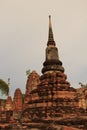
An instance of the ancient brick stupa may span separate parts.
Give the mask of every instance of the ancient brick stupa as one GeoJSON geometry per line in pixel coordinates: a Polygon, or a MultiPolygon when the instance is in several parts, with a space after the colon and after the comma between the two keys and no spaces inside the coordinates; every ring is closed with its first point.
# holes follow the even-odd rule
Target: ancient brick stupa
{"type": "Polygon", "coordinates": [[[21,114],[23,106],[22,102],[23,103],[22,97],[22,93],[20,89],[18,88],[17,88],[14,93],[13,104],[13,113],[14,119],[20,119],[21,114]]]}
{"type": "Polygon", "coordinates": [[[15,90],[13,102],[14,108],[13,107],[14,111],[22,111],[22,93],[20,89],[18,88],[15,90]]]}
{"type": "Polygon", "coordinates": [[[75,97],[76,91],[74,88],[70,87],[70,83],[67,81],[67,77],[65,73],[64,75],[64,69],[62,65],[62,63],[59,58],[58,50],[56,46],[56,44],[54,40],[52,28],[51,21],[51,16],[49,16],[49,32],[47,45],[46,50],[46,58],[44,64],[43,62],[42,74],[40,77],[40,82],[36,89],[35,89],[30,92],[32,98],[31,99],[28,103],[30,111],[31,114],[32,112],[35,116],[35,118],[42,117],[42,118],[45,117],[45,119],[50,118],[56,117],[63,116],[68,113],[69,114],[75,113],[75,111],[78,105],[78,101],[75,97]]]}
{"type": "Polygon", "coordinates": [[[26,85],[26,90],[25,94],[24,99],[23,109],[30,107],[28,106],[28,102],[31,101],[32,95],[29,93],[33,90],[36,89],[38,84],[40,83],[40,79],[38,78],[40,78],[39,73],[38,75],[36,71],[32,71],[28,76],[27,82],[26,85]]]}

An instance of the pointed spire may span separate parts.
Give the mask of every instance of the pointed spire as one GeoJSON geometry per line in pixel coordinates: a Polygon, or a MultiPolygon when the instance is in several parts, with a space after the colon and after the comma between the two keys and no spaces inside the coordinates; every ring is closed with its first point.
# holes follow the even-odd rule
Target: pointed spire
{"type": "Polygon", "coordinates": [[[51,21],[51,15],[49,15],[49,32],[48,37],[48,41],[47,45],[55,45],[53,34],[51,21]]]}
{"type": "Polygon", "coordinates": [[[49,16],[49,36],[48,40],[50,41],[54,41],[52,29],[51,18],[51,16],[49,16]]]}
{"type": "Polygon", "coordinates": [[[10,78],[8,78],[8,89],[9,87],[8,97],[10,94],[10,78]]]}

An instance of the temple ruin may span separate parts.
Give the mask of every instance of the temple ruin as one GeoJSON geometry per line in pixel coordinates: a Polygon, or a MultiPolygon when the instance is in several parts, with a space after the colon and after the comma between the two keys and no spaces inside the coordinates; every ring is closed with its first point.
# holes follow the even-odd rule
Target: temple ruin
{"type": "MultiPolygon", "coordinates": [[[[42,74],[40,77],[40,83],[39,81],[35,88],[34,89],[30,89],[32,88],[31,82],[30,85],[28,88],[26,87],[28,91],[29,97],[30,97],[27,103],[28,107],[27,106],[27,110],[29,113],[29,117],[31,120],[35,118],[50,119],[57,117],[62,117],[66,115],[70,116],[70,114],[74,114],[78,107],[78,98],[76,98],[76,89],[72,87],[70,87],[70,83],[67,80],[67,76],[64,72],[65,70],[63,66],[62,67],[62,63],[60,60],[58,52],[58,48],[56,47],[56,43],[55,43],[53,34],[51,20],[51,16],[49,16],[49,29],[48,40],[46,49],[45,54],[45,62],[43,63],[42,74]]],[[[33,83],[33,78],[32,81],[33,83]]]]}

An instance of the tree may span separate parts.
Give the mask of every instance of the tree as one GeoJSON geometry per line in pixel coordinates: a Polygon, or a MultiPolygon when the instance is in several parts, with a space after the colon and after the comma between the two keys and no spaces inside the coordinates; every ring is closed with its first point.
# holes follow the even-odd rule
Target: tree
{"type": "Polygon", "coordinates": [[[22,101],[24,102],[25,93],[24,95],[22,92],[22,101]]]}
{"type": "Polygon", "coordinates": [[[0,80],[0,91],[2,95],[6,95],[6,97],[9,93],[9,87],[7,83],[1,79],[0,80]]]}
{"type": "Polygon", "coordinates": [[[79,82],[79,86],[80,84],[82,88],[87,88],[87,84],[82,84],[84,83],[79,82]]]}
{"type": "Polygon", "coordinates": [[[30,69],[26,71],[26,76],[28,77],[29,76],[31,71],[30,70],[30,69]]]}

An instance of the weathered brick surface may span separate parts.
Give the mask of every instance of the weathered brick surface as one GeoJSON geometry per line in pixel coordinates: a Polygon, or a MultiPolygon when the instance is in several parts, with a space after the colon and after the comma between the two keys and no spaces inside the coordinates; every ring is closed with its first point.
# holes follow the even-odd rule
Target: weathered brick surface
{"type": "Polygon", "coordinates": [[[22,97],[22,93],[20,89],[18,89],[20,88],[16,89],[14,95],[13,103],[14,109],[13,107],[14,111],[16,110],[19,111],[23,110],[22,109],[22,102],[23,104],[22,100],[23,102],[22,97]]]}
{"type": "Polygon", "coordinates": [[[34,97],[36,96],[32,97],[32,95],[30,94],[32,90],[36,89],[39,83],[40,83],[40,79],[38,78],[40,78],[39,73],[38,75],[36,71],[32,71],[28,77],[26,85],[26,90],[24,100],[23,109],[28,108],[28,104],[27,103],[33,99],[31,98],[36,98],[34,97]]]}
{"type": "Polygon", "coordinates": [[[13,104],[11,96],[8,96],[5,107],[5,110],[9,111],[7,110],[13,110],[13,104]]]}

